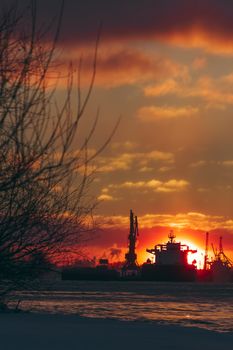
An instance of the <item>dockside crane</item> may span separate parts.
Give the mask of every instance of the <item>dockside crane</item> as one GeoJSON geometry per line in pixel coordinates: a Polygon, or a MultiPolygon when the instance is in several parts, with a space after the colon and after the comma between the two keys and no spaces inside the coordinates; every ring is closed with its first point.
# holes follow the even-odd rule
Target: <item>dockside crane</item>
{"type": "Polygon", "coordinates": [[[223,247],[223,239],[221,235],[219,238],[219,249],[218,251],[216,247],[215,249],[212,243],[212,247],[215,257],[215,261],[217,261],[221,262],[221,263],[229,268],[232,268],[233,266],[233,262],[228,258],[224,252],[223,247]]]}
{"type": "Polygon", "coordinates": [[[139,236],[138,229],[138,224],[137,215],[136,217],[131,209],[130,212],[130,218],[129,216],[130,222],[130,228],[128,238],[128,251],[125,255],[125,263],[123,267],[122,271],[126,273],[130,271],[135,272],[139,270],[139,267],[137,262],[136,245],[138,234],[139,236]]]}

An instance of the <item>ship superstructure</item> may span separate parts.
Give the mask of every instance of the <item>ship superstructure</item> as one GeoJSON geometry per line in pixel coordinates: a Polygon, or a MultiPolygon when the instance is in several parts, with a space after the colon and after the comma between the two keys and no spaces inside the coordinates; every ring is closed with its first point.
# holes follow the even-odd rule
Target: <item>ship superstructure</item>
{"type": "Polygon", "coordinates": [[[142,266],[142,275],[144,279],[161,280],[168,281],[173,280],[190,281],[195,280],[196,276],[196,268],[195,264],[188,264],[188,254],[192,254],[198,251],[191,249],[190,250],[188,246],[175,241],[175,234],[171,230],[168,237],[169,238],[168,242],[164,244],[158,244],[152,249],[147,249],[146,251],[154,255],[154,263],[150,263],[150,261],[142,266]]]}
{"type": "Polygon", "coordinates": [[[153,248],[155,249],[147,249],[146,251],[154,255],[155,259],[154,263],[157,265],[177,265],[184,266],[188,265],[188,254],[191,253],[195,253],[198,251],[196,250],[191,250],[188,246],[175,241],[175,237],[176,237],[173,232],[171,230],[168,236],[169,240],[166,244],[158,244],[153,248]]]}

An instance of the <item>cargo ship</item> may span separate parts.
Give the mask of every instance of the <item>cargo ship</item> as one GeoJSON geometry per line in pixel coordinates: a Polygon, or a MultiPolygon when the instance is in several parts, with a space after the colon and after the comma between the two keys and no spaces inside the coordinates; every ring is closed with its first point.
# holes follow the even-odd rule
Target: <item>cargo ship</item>
{"type": "Polygon", "coordinates": [[[163,244],[157,244],[154,248],[145,250],[150,254],[154,255],[154,260],[153,264],[149,258],[146,263],[142,265],[141,270],[141,276],[142,280],[172,281],[195,281],[197,272],[195,262],[195,259],[192,264],[188,264],[188,254],[193,254],[197,252],[196,250],[189,249],[189,246],[185,245],[175,241],[175,236],[172,230],[168,236],[169,239],[167,243],[163,244]]]}

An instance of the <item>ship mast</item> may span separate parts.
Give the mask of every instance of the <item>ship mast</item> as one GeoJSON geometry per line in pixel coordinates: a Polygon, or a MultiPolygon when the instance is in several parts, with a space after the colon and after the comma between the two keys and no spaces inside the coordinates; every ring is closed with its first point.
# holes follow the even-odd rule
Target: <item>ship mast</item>
{"type": "Polygon", "coordinates": [[[168,237],[170,241],[168,242],[172,243],[176,243],[175,242],[176,235],[175,235],[173,230],[172,229],[169,233],[168,237]]]}

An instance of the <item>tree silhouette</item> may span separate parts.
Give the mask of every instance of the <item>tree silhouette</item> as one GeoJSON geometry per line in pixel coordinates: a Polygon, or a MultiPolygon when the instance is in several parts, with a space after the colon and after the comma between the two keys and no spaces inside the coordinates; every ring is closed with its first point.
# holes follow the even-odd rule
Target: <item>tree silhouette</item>
{"type": "Polygon", "coordinates": [[[85,135],[78,131],[93,88],[96,70],[97,49],[99,40],[98,34],[93,57],[92,76],[85,96],[81,96],[81,88],[79,84],[81,72],[80,66],[78,70],[77,103],[75,113],[71,101],[74,82],[71,66],[68,72],[66,95],[62,103],[56,101],[55,95],[56,87],[50,87],[51,75],[56,67],[55,50],[58,38],[63,9],[62,3],[56,24],[49,24],[47,30],[37,24],[36,1],[31,1],[30,7],[21,12],[15,5],[3,11],[0,15],[0,278],[2,299],[11,290],[20,286],[23,280],[28,281],[33,278],[32,267],[38,270],[38,264],[31,264],[42,252],[45,259],[54,257],[67,250],[74,244],[85,238],[88,231],[93,229],[92,214],[97,202],[89,196],[89,186],[94,176],[89,170],[89,164],[102,150],[110,140],[115,130],[111,131],[109,136],[94,154],[88,155],[88,145],[94,136],[98,118],[98,112],[94,117],[89,129],[85,135]],[[55,32],[52,40],[47,36],[53,31],[55,32]],[[81,145],[77,148],[77,139],[81,145]]]}

